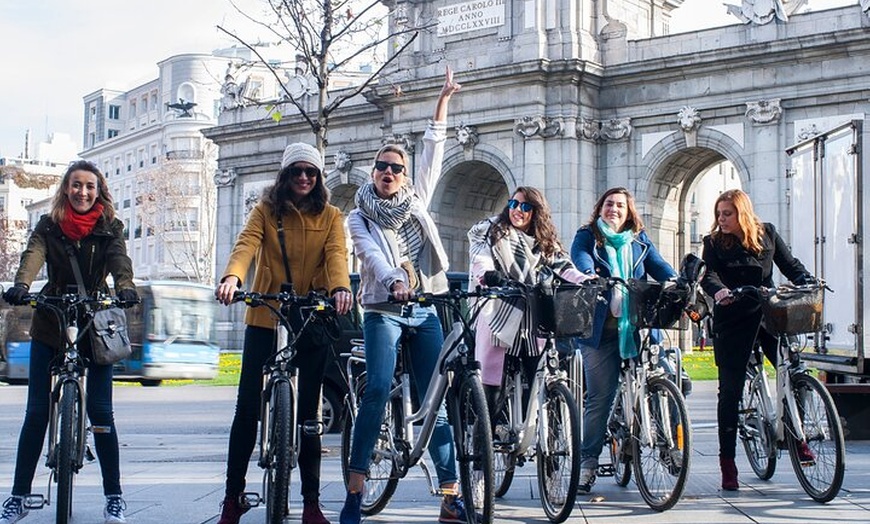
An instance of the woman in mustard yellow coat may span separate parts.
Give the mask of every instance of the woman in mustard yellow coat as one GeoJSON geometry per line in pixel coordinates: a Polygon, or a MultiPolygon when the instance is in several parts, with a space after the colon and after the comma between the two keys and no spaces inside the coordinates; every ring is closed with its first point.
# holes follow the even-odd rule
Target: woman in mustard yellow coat
{"type": "MultiPolygon", "coordinates": [[[[343,220],[340,210],[328,203],[328,191],[324,184],[322,155],[313,147],[302,142],[287,145],[275,184],[267,189],[260,201],[254,208],[237,240],[222,278],[216,290],[216,299],[228,305],[235,291],[241,286],[252,262],[256,257],[255,272],[251,292],[278,293],[285,282],[291,281],[296,294],[305,294],[312,290],[324,291],[335,297],[337,313],[345,314],[352,304],[343,220]]],[[[244,490],[247,467],[255,445],[262,383],[262,368],[267,358],[275,351],[276,321],[267,308],[249,308],[246,314],[246,326],[242,365],[235,415],[230,435],[225,496],[219,524],[236,524],[247,509],[241,506],[239,496],[244,490]]],[[[303,337],[300,341],[294,363],[298,369],[298,417],[303,421],[318,419],[322,383],[330,351],[328,343],[323,345],[303,337]]],[[[329,524],[320,510],[319,497],[321,450],[320,436],[301,434],[299,461],[303,502],[302,524],[329,524]]]]}

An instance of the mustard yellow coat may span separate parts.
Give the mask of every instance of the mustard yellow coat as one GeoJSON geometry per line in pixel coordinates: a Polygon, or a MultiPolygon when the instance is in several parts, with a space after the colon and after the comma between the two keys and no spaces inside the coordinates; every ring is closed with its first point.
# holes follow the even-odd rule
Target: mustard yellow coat
{"type": "MultiPolygon", "coordinates": [[[[328,204],[319,215],[303,214],[294,208],[283,217],[285,244],[294,288],[297,294],[304,294],[312,290],[326,290],[331,294],[340,289],[350,290],[347,250],[342,212],[336,207],[328,204]]],[[[287,280],[277,230],[277,219],[267,204],[260,202],[252,210],[244,228],[238,237],[221,280],[234,275],[243,283],[253,260],[256,256],[255,274],[250,292],[275,293],[280,291],[281,284],[287,280]]],[[[248,325],[274,329],[277,324],[267,308],[248,308],[245,321],[248,325]]]]}

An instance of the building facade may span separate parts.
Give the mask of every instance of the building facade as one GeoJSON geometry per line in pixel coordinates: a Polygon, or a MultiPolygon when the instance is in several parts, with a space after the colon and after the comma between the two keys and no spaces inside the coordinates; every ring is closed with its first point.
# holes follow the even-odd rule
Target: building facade
{"type": "MultiPolygon", "coordinates": [[[[831,10],[798,14],[789,10],[802,2],[755,2],[775,9],[769,17],[756,9],[732,26],[667,36],[669,14],[683,3],[679,0],[556,0],[549,2],[518,0],[410,2],[395,1],[394,13],[406,19],[434,21],[437,29],[422,33],[396,63],[388,78],[334,114],[329,134],[327,183],[337,204],[349,211],[356,188],[369,180],[373,153],[385,142],[403,143],[413,155],[422,147],[421,138],[443,79],[444,64],[452,66],[463,89],[451,102],[443,174],[431,207],[454,270],[467,269],[467,228],[476,221],[499,211],[516,185],[542,187],[550,203],[563,243],[570,245],[577,227],[587,222],[597,197],[610,186],[626,186],[635,194],[647,229],[667,259],[676,265],[683,254],[697,247],[697,237],[710,227],[713,212],[693,197],[705,171],[727,161],[729,178],[750,193],[762,218],[775,223],[788,240],[796,230],[790,209],[787,147],[853,117],[863,119],[870,102],[870,19],[859,3],[831,10]]],[[[217,266],[220,271],[246,216],[247,204],[275,175],[284,145],[295,140],[313,141],[310,131],[288,103],[279,124],[259,117],[254,107],[238,108],[221,116],[220,125],[205,132],[221,149],[218,170],[218,227],[217,266]]],[[[238,324],[244,312],[233,312],[229,320],[238,324]]],[[[718,194],[721,179],[708,189],[718,194]]]]}

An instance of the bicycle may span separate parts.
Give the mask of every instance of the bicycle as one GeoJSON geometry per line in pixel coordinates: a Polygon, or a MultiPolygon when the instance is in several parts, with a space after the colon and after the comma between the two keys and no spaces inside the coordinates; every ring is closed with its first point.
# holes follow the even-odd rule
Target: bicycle
{"type": "MultiPolygon", "coordinates": [[[[315,292],[302,296],[289,291],[284,291],[274,294],[236,291],[232,302],[243,302],[250,307],[267,307],[278,319],[276,343],[276,350],[267,360],[263,368],[263,389],[261,397],[260,432],[258,466],[264,470],[262,488],[263,496],[255,492],[243,492],[240,496],[240,505],[249,509],[266,503],[266,522],[270,524],[281,524],[289,513],[289,492],[291,471],[297,466],[300,425],[297,421],[297,369],[291,364],[296,352],[296,343],[306,326],[318,315],[330,315],[334,310],[331,300],[315,292]],[[295,333],[284,310],[295,305],[308,312],[299,331],[295,333]]],[[[314,421],[302,421],[301,428],[305,435],[322,435],[322,422],[314,421]]]]}
{"type": "Polygon", "coordinates": [[[640,494],[649,507],[658,511],[665,511],[673,507],[683,495],[691,464],[692,435],[690,421],[682,390],[675,382],[681,380],[681,352],[675,347],[670,354],[654,341],[652,330],[673,328],[685,312],[692,321],[699,322],[708,313],[697,305],[697,286],[704,265],[697,258],[689,254],[682,264],[683,268],[696,265],[689,276],[684,273],[677,283],[662,284],[637,280],[609,279],[609,286],[622,286],[628,291],[633,325],[641,329],[641,340],[637,357],[622,360],[618,390],[608,423],[605,441],[610,449],[611,464],[599,467],[600,476],[613,476],[617,485],[627,487],[633,473],[640,494]],[[676,361],[673,367],[667,361],[669,356],[676,361]]]}
{"type": "MultiPolygon", "coordinates": [[[[555,345],[555,334],[560,327],[555,321],[547,322],[536,308],[540,305],[534,295],[540,296],[540,287],[529,289],[517,282],[507,284],[505,296],[521,297],[525,305],[525,314],[535,318],[536,334],[546,341],[530,384],[524,378],[522,367],[516,359],[511,359],[506,366],[501,392],[492,414],[494,432],[495,496],[500,497],[506,494],[512,483],[516,467],[522,467],[527,460],[537,461],[537,474],[542,506],[549,520],[555,523],[563,522],[569,517],[575,504],[579,480],[582,397],[576,399],[569,386],[569,379],[555,345]],[[529,397],[524,404],[523,391],[528,384],[529,397]]],[[[588,331],[600,287],[594,283],[578,286],[569,284],[558,287],[553,296],[562,291],[572,295],[569,305],[559,311],[559,315],[576,317],[579,324],[572,327],[582,332],[588,331]]],[[[582,374],[582,362],[577,370],[582,374]]]]}
{"type": "MultiPolygon", "coordinates": [[[[384,417],[366,477],[361,508],[364,515],[375,515],[384,509],[395,492],[399,480],[405,477],[414,466],[420,465],[430,487],[430,493],[436,496],[446,494],[434,481],[423,456],[433,433],[439,407],[446,400],[449,421],[453,429],[459,473],[460,492],[463,497],[469,524],[493,522],[493,492],[492,433],[478,363],[473,357],[474,335],[469,322],[462,313],[462,301],[468,298],[483,297],[486,293],[454,290],[442,294],[422,293],[411,299],[408,304],[444,305],[452,317],[452,327],[445,339],[426,393],[415,411],[407,351],[402,344],[384,417]]],[[[349,385],[349,393],[341,440],[341,463],[345,484],[349,482],[349,467],[353,430],[366,381],[364,347],[357,344],[348,356],[346,368],[349,385]]]]}
{"type": "Polygon", "coordinates": [[[779,449],[788,449],[794,471],[802,488],[815,501],[825,503],[837,496],[842,485],[845,467],[845,451],[841,421],[828,389],[803,365],[800,355],[805,345],[800,343],[798,334],[822,334],[821,325],[825,285],[819,284],[770,288],[742,286],[730,291],[735,298],[750,297],[761,301],[765,329],[777,338],[777,349],[775,397],[771,395],[771,386],[764,364],[764,354],[757,339],[754,345],[748,365],[744,391],[738,410],[738,432],[752,470],[760,480],[769,480],[775,472],[779,449]]]}
{"type": "Polygon", "coordinates": [[[91,430],[87,423],[86,406],[86,361],[77,348],[81,338],[89,332],[95,310],[113,307],[125,307],[131,305],[108,295],[100,294],[93,298],[71,293],[55,296],[32,293],[24,296],[23,303],[35,309],[48,310],[57,316],[62,334],[63,350],[52,360],[49,405],[48,446],[46,457],[46,465],[50,471],[47,497],[40,494],[28,494],[24,501],[24,507],[29,510],[41,509],[46,505],[51,505],[51,482],[57,483],[56,520],[57,524],[66,524],[72,515],[72,498],[75,476],[84,465],[85,460],[92,462],[95,458],[87,444],[88,434],[91,430]],[[79,329],[80,319],[84,319],[84,329],[79,329]]]}

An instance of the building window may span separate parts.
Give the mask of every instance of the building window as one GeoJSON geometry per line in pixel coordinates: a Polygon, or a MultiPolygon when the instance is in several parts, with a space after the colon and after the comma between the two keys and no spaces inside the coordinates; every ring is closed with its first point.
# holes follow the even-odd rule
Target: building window
{"type": "Polygon", "coordinates": [[[110,139],[118,136],[119,135],[119,131],[114,129],[108,129],[107,134],[107,138],[110,139]]]}
{"type": "Polygon", "coordinates": [[[111,120],[120,120],[120,110],[121,109],[119,105],[108,105],[108,118],[111,120]]]}
{"type": "Polygon", "coordinates": [[[96,119],[96,109],[95,105],[91,105],[89,109],[90,121],[95,121],[96,119]]]}
{"type": "Polygon", "coordinates": [[[130,104],[130,116],[131,118],[136,116],[136,102],[134,101],[133,100],[130,104]]]}

